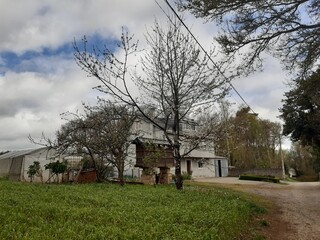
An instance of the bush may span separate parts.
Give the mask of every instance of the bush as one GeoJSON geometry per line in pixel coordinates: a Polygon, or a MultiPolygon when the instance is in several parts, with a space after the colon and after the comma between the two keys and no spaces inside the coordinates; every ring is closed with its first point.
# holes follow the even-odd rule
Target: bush
{"type": "Polygon", "coordinates": [[[185,180],[191,180],[192,178],[192,174],[186,173],[188,172],[183,172],[182,175],[182,179],[185,180]]]}
{"type": "Polygon", "coordinates": [[[1,176],[0,179],[0,181],[5,181],[9,180],[9,175],[4,175],[6,176],[1,176]]]}
{"type": "Polygon", "coordinates": [[[45,165],[45,169],[48,169],[52,171],[53,173],[58,175],[58,174],[66,172],[67,168],[67,164],[64,162],[60,162],[59,160],[55,162],[52,162],[48,164],[45,165]]]}
{"type": "MultiPolygon", "coordinates": [[[[48,168],[52,174],[53,173],[56,178],[57,183],[61,182],[59,180],[59,174],[62,174],[66,172],[67,170],[67,163],[65,162],[55,161],[57,162],[52,162],[48,164],[45,165],[45,166],[46,171],[48,168]]],[[[50,177],[48,181],[49,181],[51,177],[50,177]]]]}
{"type": "Polygon", "coordinates": [[[319,177],[319,176],[315,174],[313,175],[303,175],[296,178],[297,181],[304,182],[311,182],[318,181],[319,177]]]}
{"type": "Polygon", "coordinates": [[[275,183],[279,183],[280,181],[280,179],[275,177],[276,176],[266,176],[250,175],[240,175],[239,178],[239,180],[245,180],[260,181],[271,182],[275,183]]]}
{"type": "Polygon", "coordinates": [[[40,162],[38,161],[34,161],[32,165],[29,165],[28,172],[27,170],[28,178],[29,176],[31,183],[33,180],[35,175],[40,174],[40,162]]]}

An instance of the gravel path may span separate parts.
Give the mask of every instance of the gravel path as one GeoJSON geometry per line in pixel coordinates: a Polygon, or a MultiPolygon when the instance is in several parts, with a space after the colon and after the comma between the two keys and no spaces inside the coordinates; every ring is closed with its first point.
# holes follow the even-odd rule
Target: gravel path
{"type": "Polygon", "coordinates": [[[231,178],[206,178],[196,179],[196,181],[205,182],[211,182],[219,184],[224,184],[225,186],[236,187],[237,189],[252,193],[262,196],[275,203],[277,207],[274,218],[271,216],[271,235],[270,239],[286,239],[309,240],[320,240],[320,182],[310,182],[306,183],[298,182],[293,182],[282,184],[277,184],[261,182],[238,180],[237,178],[231,178]],[[282,222],[277,222],[279,217],[282,222]]]}

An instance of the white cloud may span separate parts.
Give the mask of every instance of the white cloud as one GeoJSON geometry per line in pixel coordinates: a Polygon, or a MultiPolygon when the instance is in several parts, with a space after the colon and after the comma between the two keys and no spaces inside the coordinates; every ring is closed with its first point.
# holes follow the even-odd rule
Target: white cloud
{"type": "Polygon", "coordinates": [[[149,22],[154,16],[158,15],[159,9],[153,1],[147,0],[129,0],[119,0],[115,1],[111,0],[97,0],[93,1],[83,0],[73,1],[69,0],[65,1],[46,0],[42,1],[36,0],[28,0],[28,2],[21,0],[3,0],[0,4],[0,28],[2,32],[0,39],[0,51],[13,51],[20,54],[28,50],[40,51],[44,47],[55,48],[67,42],[71,42],[74,37],[78,38],[84,35],[99,34],[106,37],[118,37],[121,30],[121,26],[126,26],[131,30],[137,33],[138,36],[142,36],[145,24],[149,22]]]}
{"type": "MultiPolygon", "coordinates": [[[[282,71],[279,61],[271,57],[266,57],[263,71],[250,75],[249,77],[237,79],[233,81],[233,85],[254,111],[258,113],[260,118],[267,119],[274,121],[282,121],[277,117],[281,114],[278,109],[281,107],[281,99],[283,99],[283,93],[288,90],[286,83],[289,78],[286,73],[282,71]]],[[[236,101],[242,103],[241,99],[236,95],[238,94],[232,93],[233,97],[231,99],[236,99],[236,101]]]]}
{"type": "MultiPolygon", "coordinates": [[[[154,1],[146,0],[79,0],[75,1],[71,0],[60,1],[52,0],[1,0],[0,5],[0,54],[6,51],[15,53],[19,56],[26,52],[33,51],[40,52],[44,49],[56,49],[73,41],[74,37],[79,40],[83,35],[98,35],[108,39],[120,38],[121,26],[126,26],[141,42],[140,47],[145,48],[144,35],[145,31],[152,25],[155,17],[160,20],[165,21],[165,16],[154,1]]],[[[28,133],[37,138],[44,131],[48,136],[52,136],[62,123],[59,114],[66,111],[75,111],[81,108],[81,101],[95,103],[96,96],[102,94],[91,88],[99,84],[98,80],[91,78],[87,78],[85,73],[76,65],[71,54],[58,53],[60,55],[48,56],[40,54],[30,59],[26,59],[11,67],[6,59],[0,55],[0,114],[0,150],[33,147],[27,140],[28,133]]],[[[264,72],[255,74],[250,77],[236,80],[233,84],[254,110],[258,112],[260,117],[275,120],[279,114],[278,109],[281,105],[281,100],[284,89],[285,76],[277,62],[272,59],[267,59],[264,72]]],[[[206,23],[201,19],[195,19],[189,14],[185,14],[186,22],[194,34],[208,51],[211,46],[216,29],[215,25],[206,23]]],[[[136,59],[130,59],[130,64],[134,64],[136,59]]],[[[163,1],[158,2],[167,10],[163,1]]]]}
{"type": "Polygon", "coordinates": [[[52,68],[55,70],[48,73],[24,72],[19,73],[13,72],[7,72],[4,76],[0,77],[1,94],[0,95],[0,130],[1,134],[0,141],[0,150],[5,148],[7,142],[13,141],[15,145],[10,145],[10,148],[32,147],[26,138],[30,134],[35,137],[40,137],[42,131],[52,137],[54,133],[58,129],[62,122],[60,118],[60,114],[67,111],[75,111],[81,108],[81,101],[94,101],[92,95],[92,87],[98,84],[94,80],[86,77],[84,73],[80,71],[72,59],[67,60],[54,57],[47,58],[35,59],[31,60],[39,63],[42,68],[52,68]],[[56,67],[48,67],[48,65],[52,65],[56,67]],[[19,143],[16,139],[20,139],[19,143]]]}

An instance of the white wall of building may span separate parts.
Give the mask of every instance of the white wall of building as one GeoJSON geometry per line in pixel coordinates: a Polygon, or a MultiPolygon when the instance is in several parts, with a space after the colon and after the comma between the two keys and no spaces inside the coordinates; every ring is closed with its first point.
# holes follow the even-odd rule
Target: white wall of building
{"type": "Polygon", "coordinates": [[[1,159],[0,162],[0,177],[4,177],[8,176],[9,170],[10,170],[11,162],[12,162],[11,159],[1,159]]]}
{"type": "Polygon", "coordinates": [[[28,175],[29,166],[33,164],[35,162],[33,161],[38,161],[40,163],[40,167],[42,174],[42,180],[40,176],[35,176],[33,180],[35,182],[42,182],[40,181],[46,182],[49,178],[49,170],[45,170],[45,165],[53,161],[57,160],[59,159],[51,159],[54,155],[54,151],[52,150],[46,151],[48,150],[42,150],[24,156],[21,172],[21,180],[24,181],[30,181],[30,179],[28,175]]]}
{"type": "Polygon", "coordinates": [[[190,161],[191,163],[192,178],[193,177],[215,177],[215,169],[214,160],[212,159],[202,160],[194,159],[192,159],[187,160],[183,160],[181,166],[182,172],[187,172],[187,161],[190,161]]]}
{"type": "Polygon", "coordinates": [[[193,166],[193,171],[192,176],[195,177],[215,177],[215,171],[214,160],[212,159],[207,159],[209,160],[204,160],[201,165],[203,166],[199,166],[199,163],[196,161],[191,162],[193,163],[192,168],[193,166]]]}
{"type": "Polygon", "coordinates": [[[125,163],[124,175],[130,177],[136,178],[140,178],[142,170],[142,169],[135,167],[136,161],[136,146],[135,144],[131,144],[128,149],[128,156],[125,163]]]}

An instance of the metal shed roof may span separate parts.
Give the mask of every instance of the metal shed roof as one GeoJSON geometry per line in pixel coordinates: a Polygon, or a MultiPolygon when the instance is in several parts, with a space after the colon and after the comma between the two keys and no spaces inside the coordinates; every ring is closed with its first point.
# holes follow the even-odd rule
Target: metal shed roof
{"type": "Polygon", "coordinates": [[[0,155],[0,160],[4,159],[20,157],[21,156],[28,155],[32,153],[40,150],[44,150],[48,148],[44,147],[42,148],[32,149],[18,150],[9,152],[2,155],[0,155]]]}

